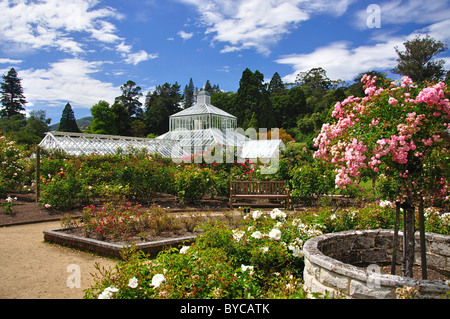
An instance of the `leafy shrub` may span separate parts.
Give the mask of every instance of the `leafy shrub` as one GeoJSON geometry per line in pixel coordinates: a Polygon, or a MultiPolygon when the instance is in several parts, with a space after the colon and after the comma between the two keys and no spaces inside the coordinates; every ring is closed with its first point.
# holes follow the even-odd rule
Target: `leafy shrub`
{"type": "Polygon", "coordinates": [[[335,190],[334,181],[335,174],[323,161],[316,161],[312,163],[306,161],[292,169],[292,198],[295,202],[306,201],[307,203],[311,203],[313,199],[319,198],[322,195],[331,193],[335,190]]]}
{"type": "Polygon", "coordinates": [[[302,289],[301,280],[303,265],[302,253],[303,241],[322,233],[314,227],[306,225],[299,220],[278,210],[268,213],[257,211],[243,219],[240,227],[233,230],[224,224],[216,221],[209,222],[202,225],[203,234],[190,246],[184,246],[180,250],[173,248],[160,253],[156,259],[150,261],[144,253],[132,251],[125,254],[125,260],[119,263],[114,270],[104,272],[95,285],[86,291],[86,298],[108,297],[113,298],[244,298],[305,297],[306,293],[302,289]],[[158,278],[164,278],[160,285],[155,286],[153,282],[158,278]]]}
{"type": "Polygon", "coordinates": [[[175,179],[174,184],[175,189],[180,200],[186,203],[192,203],[201,199],[211,187],[212,185],[210,170],[208,169],[202,169],[189,165],[185,165],[178,170],[173,178],[175,179]]]}
{"type": "Polygon", "coordinates": [[[84,185],[82,180],[70,176],[65,176],[63,171],[54,176],[48,175],[48,178],[42,178],[43,183],[41,185],[41,195],[38,201],[43,204],[48,208],[52,208],[64,210],[70,209],[79,204],[87,203],[90,196],[90,190],[88,186],[84,185]]]}
{"type": "Polygon", "coordinates": [[[0,197],[3,197],[6,193],[11,192],[20,191],[25,184],[31,183],[31,177],[29,173],[29,161],[26,156],[25,151],[13,141],[10,140],[4,136],[0,136],[0,197]]]}

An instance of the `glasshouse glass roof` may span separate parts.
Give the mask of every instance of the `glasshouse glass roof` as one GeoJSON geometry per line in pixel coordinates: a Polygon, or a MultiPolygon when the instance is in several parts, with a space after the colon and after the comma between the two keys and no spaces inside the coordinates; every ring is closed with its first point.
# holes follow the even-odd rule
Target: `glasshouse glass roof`
{"type": "Polygon", "coordinates": [[[221,130],[213,128],[208,129],[200,130],[183,130],[171,131],[164,134],[156,138],[159,139],[179,141],[181,147],[194,146],[212,146],[217,145],[224,146],[228,145],[233,146],[242,146],[243,143],[250,139],[241,134],[233,130],[226,130],[225,132],[221,130]]]}
{"type": "Polygon", "coordinates": [[[197,115],[203,115],[208,114],[221,116],[233,118],[235,119],[236,117],[210,104],[211,99],[209,93],[205,91],[200,91],[197,96],[197,102],[193,106],[174,114],[170,117],[179,117],[197,115]]]}
{"type": "Polygon", "coordinates": [[[156,139],[107,135],[60,132],[54,132],[48,132],[39,145],[42,149],[53,150],[59,150],[67,154],[76,156],[83,155],[88,155],[95,154],[100,155],[117,154],[119,150],[126,151],[130,149],[145,149],[148,153],[159,154],[164,157],[180,158],[188,154],[179,147],[179,143],[175,141],[156,139]]]}

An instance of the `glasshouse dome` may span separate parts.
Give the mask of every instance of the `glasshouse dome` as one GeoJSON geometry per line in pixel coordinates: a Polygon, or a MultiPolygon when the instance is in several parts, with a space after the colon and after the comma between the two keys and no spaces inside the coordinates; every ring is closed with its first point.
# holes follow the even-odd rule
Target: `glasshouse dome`
{"type": "Polygon", "coordinates": [[[157,137],[157,139],[178,141],[180,147],[187,152],[193,154],[197,154],[201,153],[207,149],[217,146],[227,147],[225,146],[237,147],[239,153],[241,157],[254,159],[259,158],[271,158],[278,155],[278,150],[285,148],[283,143],[280,139],[266,140],[259,140],[251,139],[245,135],[242,129],[237,128],[237,118],[230,114],[212,105],[210,94],[205,91],[200,91],[197,96],[197,101],[193,106],[174,114],[169,117],[169,132],[157,137]]]}

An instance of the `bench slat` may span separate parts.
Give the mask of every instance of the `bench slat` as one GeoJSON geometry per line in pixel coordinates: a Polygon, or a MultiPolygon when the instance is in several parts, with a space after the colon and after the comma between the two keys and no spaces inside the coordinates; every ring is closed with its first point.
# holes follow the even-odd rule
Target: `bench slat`
{"type": "Polygon", "coordinates": [[[233,198],[275,198],[286,199],[286,209],[289,205],[289,190],[286,186],[286,181],[230,181],[230,207],[233,208],[233,198]]]}

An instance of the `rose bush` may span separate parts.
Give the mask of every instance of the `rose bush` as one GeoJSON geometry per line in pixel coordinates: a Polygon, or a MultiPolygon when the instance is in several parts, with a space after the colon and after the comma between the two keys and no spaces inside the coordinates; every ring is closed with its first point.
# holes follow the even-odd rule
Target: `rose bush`
{"type": "Polygon", "coordinates": [[[276,209],[270,212],[256,211],[242,219],[241,226],[233,230],[218,221],[202,224],[203,234],[190,246],[183,246],[180,250],[173,248],[160,253],[156,259],[151,260],[143,253],[132,251],[125,254],[125,258],[115,268],[102,274],[95,285],[86,291],[85,298],[102,298],[106,296],[112,298],[269,298],[280,297],[305,298],[306,294],[301,285],[303,262],[302,248],[305,240],[322,233],[313,226],[305,224],[299,219],[276,209]],[[153,278],[159,275],[165,278],[158,286],[152,285],[153,278]],[[117,289],[114,293],[108,294],[112,288],[117,289]]]}
{"type": "Polygon", "coordinates": [[[449,148],[450,142],[449,130],[450,111],[449,92],[445,83],[427,83],[422,86],[414,85],[410,78],[404,77],[399,85],[387,82],[381,87],[375,87],[376,78],[365,75],[362,79],[366,95],[363,99],[351,96],[335,105],[332,115],[336,121],[332,123],[324,124],[320,133],[314,140],[318,149],[314,155],[318,159],[323,159],[332,163],[336,168],[335,187],[344,188],[358,182],[363,173],[375,179],[381,174],[390,181],[398,179],[400,183],[396,196],[399,201],[408,201],[411,205],[421,197],[428,201],[435,200],[448,201],[449,183],[448,169],[450,165],[449,148]]]}
{"type": "Polygon", "coordinates": [[[31,183],[30,162],[24,149],[15,142],[0,134],[0,197],[3,197],[6,193],[21,191],[25,185],[30,185],[31,183]]]}

